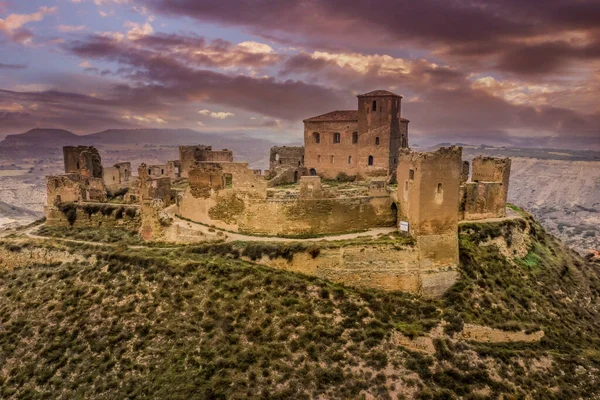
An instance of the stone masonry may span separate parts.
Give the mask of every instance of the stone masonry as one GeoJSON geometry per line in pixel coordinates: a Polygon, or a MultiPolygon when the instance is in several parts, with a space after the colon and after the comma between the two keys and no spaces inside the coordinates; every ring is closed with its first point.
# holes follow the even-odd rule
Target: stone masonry
{"type": "Polygon", "coordinates": [[[358,110],[338,110],[304,120],[305,164],[311,174],[316,174],[329,179],[335,178],[341,173],[353,176],[369,177],[374,176],[388,176],[395,180],[398,148],[408,148],[408,120],[401,118],[401,96],[384,90],[377,90],[358,96],[358,110]]]}
{"type": "Polygon", "coordinates": [[[78,173],[86,177],[101,178],[103,177],[103,172],[101,158],[97,149],[92,146],[64,146],[63,150],[65,173],[78,173]]]}

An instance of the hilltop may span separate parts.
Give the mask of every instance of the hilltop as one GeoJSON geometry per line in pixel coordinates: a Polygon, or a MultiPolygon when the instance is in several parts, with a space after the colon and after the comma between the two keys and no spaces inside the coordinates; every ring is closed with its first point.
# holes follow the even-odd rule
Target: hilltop
{"type": "MultiPolygon", "coordinates": [[[[147,248],[128,236],[115,237],[116,230],[61,230],[62,239],[40,240],[25,235],[35,227],[3,239],[0,249],[0,357],[5,364],[0,379],[0,397],[117,398],[357,398],[361,397],[437,399],[442,398],[598,398],[600,384],[600,265],[586,261],[550,235],[530,216],[524,213],[522,218],[497,222],[460,224],[460,277],[441,299],[429,300],[403,293],[351,288],[298,274],[266,268],[251,261],[274,257],[294,258],[299,252],[317,252],[319,244],[308,247],[286,243],[259,244],[235,242],[191,246],[155,244],[147,248]]],[[[42,229],[38,235],[52,235],[52,230],[42,229]]]]}

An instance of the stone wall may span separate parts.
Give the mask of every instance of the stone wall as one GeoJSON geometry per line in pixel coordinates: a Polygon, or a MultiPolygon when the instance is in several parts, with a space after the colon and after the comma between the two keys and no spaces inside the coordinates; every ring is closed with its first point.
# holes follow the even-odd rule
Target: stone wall
{"type": "Polygon", "coordinates": [[[179,160],[170,160],[172,161],[167,161],[165,168],[166,168],[165,175],[170,178],[172,179],[176,179],[180,177],[181,175],[181,164],[179,160]]]}
{"type": "Polygon", "coordinates": [[[65,173],[78,173],[86,177],[103,178],[103,171],[100,154],[96,148],[92,146],[64,146],[63,151],[65,173]]]}
{"type": "Polygon", "coordinates": [[[280,147],[272,147],[270,150],[270,170],[274,170],[278,167],[289,167],[297,169],[304,166],[304,147],[278,146],[280,147]]]}
{"type": "Polygon", "coordinates": [[[212,188],[208,191],[190,185],[179,202],[177,211],[182,217],[208,225],[213,225],[221,229],[257,235],[283,236],[330,234],[358,231],[375,227],[394,226],[396,222],[396,213],[389,195],[342,198],[327,197],[321,186],[319,177],[302,177],[299,199],[267,199],[264,181],[259,185],[251,180],[245,181],[238,179],[234,175],[232,188],[212,188]]]}
{"type": "Polygon", "coordinates": [[[103,168],[103,177],[105,184],[107,188],[113,191],[117,190],[120,188],[127,187],[132,180],[131,175],[131,164],[132,163],[128,162],[115,163],[112,167],[107,167],[103,168]]]}
{"type": "Polygon", "coordinates": [[[162,200],[165,206],[171,204],[171,179],[167,177],[151,178],[148,172],[149,168],[143,162],[138,169],[137,193],[139,197],[140,202],[143,203],[146,201],[157,200],[162,200]]]}
{"type": "Polygon", "coordinates": [[[46,191],[47,195],[46,204],[50,206],[58,203],[67,202],[75,202],[90,201],[103,202],[107,200],[106,188],[103,179],[99,178],[89,178],[77,173],[64,174],[66,175],[50,176],[46,176],[46,191]]]}
{"type": "Polygon", "coordinates": [[[457,273],[453,267],[445,270],[425,270],[420,267],[419,253],[414,246],[399,246],[395,244],[373,244],[365,243],[348,244],[338,248],[321,248],[318,253],[304,252],[295,253],[291,260],[280,258],[271,258],[264,256],[255,262],[272,267],[318,277],[353,287],[374,288],[382,290],[398,290],[428,297],[438,297],[456,281],[457,273]]]}
{"type": "Polygon", "coordinates": [[[195,162],[233,162],[233,151],[225,149],[218,151],[214,151],[211,146],[198,145],[196,146],[180,146],[179,149],[180,173],[181,177],[187,177],[190,169],[195,162]]]}
{"type": "Polygon", "coordinates": [[[305,160],[305,166],[312,172],[325,178],[334,179],[339,173],[343,172],[349,175],[360,175],[368,172],[372,173],[387,174],[387,159],[380,157],[374,158],[374,166],[368,166],[368,158],[371,153],[368,148],[361,150],[359,143],[353,143],[353,132],[358,132],[358,126],[357,121],[317,121],[313,122],[305,121],[304,126],[305,160]],[[340,143],[334,143],[334,133],[340,133],[340,143]],[[318,134],[318,143],[314,134],[318,134]]]}
{"type": "Polygon", "coordinates": [[[463,200],[460,217],[464,220],[473,220],[502,217],[506,215],[506,203],[504,199],[504,188],[502,182],[469,182],[461,186],[461,197],[463,200]]]}
{"type": "Polygon", "coordinates": [[[156,165],[148,165],[147,168],[148,173],[149,177],[154,178],[166,177],[165,176],[166,168],[166,164],[160,164],[156,165]]]}
{"type": "Polygon", "coordinates": [[[106,186],[111,187],[119,186],[120,184],[120,173],[118,168],[116,167],[104,167],[103,170],[103,178],[106,185],[106,186]]]}
{"type": "MultiPolygon", "coordinates": [[[[508,196],[509,180],[510,176],[511,162],[510,158],[497,158],[484,156],[480,156],[473,159],[472,164],[472,182],[499,182],[501,185],[501,194],[500,198],[490,199],[490,203],[496,203],[496,201],[506,204],[508,196]]],[[[505,208],[503,207],[501,212],[498,216],[500,217],[505,216],[505,208]]]]}
{"type": "Polygon", "coordinates": [[[123,206],[110,204],[86,203],[63,203],[52,206],[45,207],[46,224],[50,226],[73,227],[79,228],[81,227],[108,228],[119,227],[133,231],[138,231],[140,224],[140,215],[137,207],[132,205],[128,206],[123,206]]]}

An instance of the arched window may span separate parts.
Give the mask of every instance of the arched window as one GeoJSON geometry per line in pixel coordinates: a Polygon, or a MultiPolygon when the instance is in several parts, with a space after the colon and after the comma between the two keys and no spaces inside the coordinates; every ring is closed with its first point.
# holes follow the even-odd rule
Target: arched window
{"type": "Polygon", "coordinates": [[[375,142],[376,145],[379,145],[380,143],[380,138],[378,137],[376,137],[375,142]]]}
{"type": "Polygon", "coordinates": [[[161,175],[165,174],[164,173],[164,169],[161,169],[161,175]]]}
{"type": "Polygon", "coordinates": [[[436,192],[435,197],[435,203],[438,204],[442,204],[443,202],[443,192],[442,183],[438,183],[436,192]]]}
{"type": "Polygon", "coordinates": [[[352,156],[348,156],[348,164],[352,164],[352,156]]]}
{"type": "Polygon", "coordinates": [[[333,143],[340,143],[341,139],[341,136],[339,132],[335,132],[333,138],[333,143]]]}
{"type": "Polygon", "coordinates": [[[280,157],[278,153],[276,153],[275,156],[275,160],[278,161],[280,160],[280,157]]]}
{"type": "Polygon", "coordinates": [[[148,174],[151,174],[152,172],[152,170],[150,169],[148,169],[148,174]]]}
{"type": "Polygon", "coordinates": [[[320,143],[320,134],[317,132],[313,132],[313,139],[314,143],[320,143]]]}
{"type": "Polygon", "coordinates": [[[321,161],[321,156],[319,155],[317,155],[317,163],[320,163],[321,161]]]}
{"type": "Polygon", "coordinates": [[[408,190],[408,181],[405,181],[405,192],[409,191],[408,190]]]}
{"type": "Polygon", "coordinates": [[[316,176],[317,174],[315,169],[313,168],[312,167],[309,171],[310,176],[316,176]]]}
{"type": "Polygon", "coordinates": [[[352,142],[353,144],[357,144],[358,142],[358,132],[353,132],[352,137],[352,142]]]}
{"type": "Polygon", "coordinates": [[[376,111],[377,109],[377,104],[376,100],[373,100],[372,103],[372,111],[376,111]]]}
{"type": "Polygon", "coordinates": [[[371,154],[368,158],[368,165],[371,166],[374,164],[374,159],[372,155],[371,154]]]}
{"type": "Polygon", "coordinates": [[[334,157],[332,154],[330,157],[330,163],[333,164],[334,162],[334,157]]]}

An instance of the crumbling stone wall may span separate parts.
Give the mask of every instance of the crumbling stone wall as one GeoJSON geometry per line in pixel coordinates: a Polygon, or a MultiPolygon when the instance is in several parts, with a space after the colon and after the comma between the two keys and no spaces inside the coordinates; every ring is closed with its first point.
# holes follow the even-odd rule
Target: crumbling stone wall
{"type": "Polygon", "coordinates": [[[162,200],[165,205],[171,204],[171,181],[169,177],[152,178],[149,174],[147,165],[143,163],[138,167],[138,193],[141,203],[154,200],[162,200]]]}
{"type": "Polygon", "coordinates": [[[140,215],[137,206],[132,205],[128,206],[115,205],[108,203],[104,204],[94,203],[62,203],[59,205],[46,207],[45,212],[47,225],[51,226],[83,228],[81,227],[100,228],[111,228],[118,227],[133,231],[138,231],[140,224],[140,215]]]}
{"type": "Polygon", "coordinates": [[[399,290],[416,294],[421,294],[421,272],[419,266],[418,253],[414,247],[406,246],[401,248],[392,244],[370,244],[359,243],[347,245],[341,248],[321,249],[316,257],[307,252],[296,253],[291,261],[286,259],[262,257],[258,263],[272,267],[313,276],[354,287],[375,288],[382,290],[399,290]]]}
{"type": "Polygon", "coordinates": [[[461,219],[472,220],[501,217],[506,216],[506,206],[510,173],[511,160],[508,158],[497,158],[484,156],[480,156],[473,159],[472,168],[472,182],[467,182],[463,181],[460,190],[459,213],[461,219]]]}
{"type": "Polygon", "coordinates": [[[270,148],[270,171],[282,166],[289,167],[294,169],[298,169],[304,166],[304,147],[282,146],[279,146],[270,148]]]}
{"type": "Polygon", "coordinates": [[[120,180],[120,176],[118,168],[114,167],[104,167],[103,170],[103,177],[104,181],[107,186],[116,186],[120,185],[119,178],[120,180]]]}
{"type": "Polygon", "coordinates": [[[50,206],[61,203],[70,202],[81,202],[88,201],[103,202],[107,200],[106,189],[102,178],[89,178],[76,173],[64,174],[66,175],[50,176],[46,176],[46,187],[47,199],[46,204],[50,206]]]}
{"type": "Polygon", "coordinates": [[[322,186],[321,177],[317,176],[303,176],[300,181],[300,185],[299,198],[303,199],[316,198],[324,198],[324,191],[322,186]]]}
{"type": "Polygon", "coordinates": [[[172,224],[172,218],[164,211],[165,205],[161,199],[144,202],[141,206],[141,220],[139,230],[139,234],[142,239],[148,241],[160,241],[165,239],[168,231],[172,224]]]}
{"type": "Polygon", "coordinates": [[[103,171],[100,154],[96,148],[92,146],[64,146],[63,151],[65,173],[78,173],[86,177],[101,178],[103,177],[103,171]]]}
{"type": "MultiPolygon", "coordinates": [[[[499,182],[502,186],[502,197],[498,200],[505,204],[507,203],[509,182],[510,176],[511,162],[510,158],[499,158],[484,156],[480,156],[473,159],[472,164],[472,182],[499,182]]],[[[504,212],[499,216],[505,216],[504,212]]]]}
{"type": "Polygon", "coordinates": [[[172,161],[167,161],[165,174],[168,177],[172,179],[176,179],[180,177],[181,175],[181,164],[179,160],[170,160],[172,161]]]}
{"type": "Polygon", "coordinates": [[[191,168],[188,174],[188,179],[191,196],[206,198],[210,196],[211,192],[225,188],[226,184],[225,177],[222,166],[218,163],[201,162],[203,163],[195,163],[191,168]]]}
{"type": "Polygon", "coordinates": [[[211,146],[198,145],[196,146],[180,146],[179,149],[180,173],[181,177],[187,178],[192,165],[197,162],[233,162],[233,151],[225,149],[218,151],[213,151],[211,146]]]}
{"type": "Polygon", "coordinates": [[[399,155],[399,163],[397,171],[399,211],[401,221],[408,222],[409,233],[416,239],[421,268],[425,270],[434,270],[447,269],[454,272],[448,275],[449,281],[422,282],[423,285],[448,286],[453,283],[452,276],[455,277],[455,268],[458,263],[458,217],[457,206],[459,202],[459,189],[462,171],[462,148],[453,146],[448,148],[441,148],[431,153],[402,150],[399,155]]]}
{"type": "Polygon", "coordinates": [[[469,182],[461,186],[461,198],[463,199],[461,213],[461,219],[466,220],[473,220],[502,217],[506,215],[506,203],[504,200],[503,186],[501,182],[469,182]]]}
{"type": "Polygon", "coordinates": [[[467,182],[469,178],[470,170],[470,165],[468,161],[463,161],[462,166],[461,181],[461,185],[467,182]]]}
{"type": "MultiPolygon", "coordinates": [[[[218,172],[232,174],[232,186],[228,188],[213,189],[200,195],[194,192],[200,190],[192,181],[178,204],[178,213],[188,219],[227,230],[262,235],[293,235],[338,233],[361,230],[381,226],[394,226],[396,222],[396,214],[392,206],[392,201],[389,195],[346,198],[331,198],[321,187],[320,177],[305,176],[301,178],[300,195],[298,199],[266,199],[266,181],[255,176],[245,163],[224,163],[219,166],[218,172]]],[[[200,187],[205,188],[207,183],[205,178],[200,187]]]]}
{"type": "Polygon", "coordinates": [[[273,187],[286,184],[290,184],[298,182],[301,177],[310,175],[309,174],[308,168],[302,167],[279,166],[273,169],[269,170],[268,169],[267,182],[268,187],[273,187]]]}
{"type": "Polygon", "coordinates": [[[126,187],[131,180],[131,162],[121,162],[115,164],[111,167],[107,167],[103,168],[103,178],[106,186],[111,190],[115,190],[121,187],[126,187]]]}

